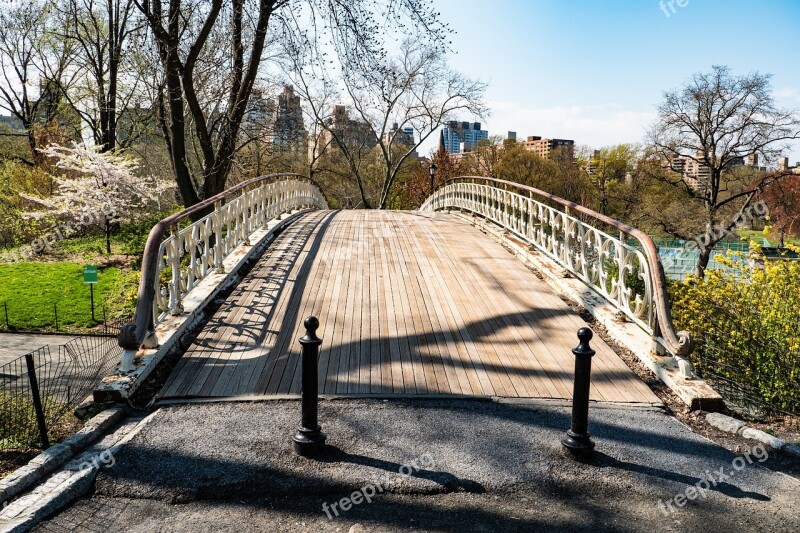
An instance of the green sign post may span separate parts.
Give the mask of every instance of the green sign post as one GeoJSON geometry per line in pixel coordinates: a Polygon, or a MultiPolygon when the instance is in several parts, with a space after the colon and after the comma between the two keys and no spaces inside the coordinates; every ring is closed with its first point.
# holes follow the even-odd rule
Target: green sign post
{"type": "Polygon", "coordinates": [[[95,321],[94,297],[93,296],[93,285],[98,283],[98,271],[96,266],[91,265],[83,266],[83,279],[85,284],[89,284],[90,288],[91,312],[92,320],[95,321]]]}

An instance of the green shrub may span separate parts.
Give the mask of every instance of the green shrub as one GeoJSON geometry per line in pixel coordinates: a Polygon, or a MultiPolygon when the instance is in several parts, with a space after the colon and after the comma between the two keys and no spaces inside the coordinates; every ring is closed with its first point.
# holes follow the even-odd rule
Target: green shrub
{"type": "Polygon", "coordinates": [[[46,220],[36,220],[23,217],[22,213],[27,210],[29,202],[21,198],[19,194],[24,193],[35,195],[48,195],[53,183],[50,176],[40,168],[31,167],[21,163],[10,161],[0,161],[0,226],[3,230],[0,234],[0,247],[9,248],[29,242],[39,236],[53,222],[46,220]]]}
{"type": "Polygon", "coordinates": [[[673,317],[677,327],[692,332],[696,337],[696,347],[693,362],[701,375],[711,373],[742,385],[764,406],[796,414],[800,413],[800,298],[800,261],[769,260],[764,263],[764,268],[749,268],[746,261],[735,262],[729,257],[718,256],[717,260],[726,263],[731,271],[707,270],[703,280],[690,276],[686,281],[672,284],[670,289],[673,303],[673,317]]]}

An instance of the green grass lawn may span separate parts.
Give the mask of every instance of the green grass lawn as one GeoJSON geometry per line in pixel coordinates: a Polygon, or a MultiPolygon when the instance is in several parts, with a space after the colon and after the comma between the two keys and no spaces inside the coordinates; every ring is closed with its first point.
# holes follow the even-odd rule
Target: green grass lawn
{"type": "Polygon", "coordinates": [[[90,287],[83,283],[83,264],[68,262],[20,262],[20,263],[0,265],[0,328],[6,329],[5,313],[2,304],[7,304],[9,322],[12,329],[36,330],[40,329],[55,330],[55,314],[57,307],[59,330],[81,330],[97,325],[103,319],[103,306],[107,307],[111,316],[118,316],[127,304],[125,300],[129,298],[132,274],[121,271],[118,267],[98,267],[98,282],[95,286],[95,321],[91,319],[90,287]]]}

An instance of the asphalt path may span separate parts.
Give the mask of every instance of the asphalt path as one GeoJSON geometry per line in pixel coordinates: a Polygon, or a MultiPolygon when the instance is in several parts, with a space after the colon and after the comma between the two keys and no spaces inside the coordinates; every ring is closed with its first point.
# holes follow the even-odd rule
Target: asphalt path
{"type": "Polygon", "coordinates": [[[76,337],[75,335],[52,335],[38,334],[16,333],[0,333],[0,366],[4,365],[12,360],[38,349],[46,345],[55,346],[62,345],[76,337]]]}
{"type": "Polygon", "coordinates": [[[481,401],[437,400],[333,400],[320,403],[320,422],[328,436],[328,450],[320,459],[305,459],[292,454],[290,437],[299,420],[298,401],[202,404],[162,407],[140,433],[114,455],[113,466],[100,470],[93,493],[38,527],[42,531],[555,531],[797,531],[800,527],[800,483],[776,452],[757,447],[734,453],[698,435],[672,417],[657,409],[632,409],[592,406],[590,429],[597,446],[592,460],[580,462],[564,453],[560,441],[570,423],[570,406],[557,404],[512,405],[481,401]]]}

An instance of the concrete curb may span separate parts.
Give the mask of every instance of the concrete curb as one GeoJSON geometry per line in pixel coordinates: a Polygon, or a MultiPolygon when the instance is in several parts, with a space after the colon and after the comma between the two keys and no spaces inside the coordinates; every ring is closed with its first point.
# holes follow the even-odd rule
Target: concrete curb
{"type": "Polygon", "coordinates": [[[637,325],[629,321],[622,322],[616,309],[578,279],[564,277],[563,268],[544,255],[530,249],[521,241],[504,233],[501,227],[479,218],[457,213],[461,217],[482,231],[492,236],[524,262],[532,266],[541,273],[546,283],[558,293],[586,309],[607,331],[608,335],[616,342],[631,352],[682,400],[691,410],[717,411],[724,407],[724,402],[721,396],[704,381],[696,377],[688,380],[683,376],[676,359],[670,356],[662,356],[655,353],[653,339],[637,325]]]}
{"type": "Polygon", "coordinates": [[[769,446],[774,449],[796,458],[800,458],[800,446],[795,445],[760,430],[747,426],[745,422],[739,420],[729,416],[718,413],[709,413],[706,417],[706,421],[711,425],[716,428],[726,432],[739,435],[745,438],[755,440],[769,446]]]}
{"type": "Polygon", "coordinates": [[[249,241],[255,244],[241,244],[228,255],[223,262],[225,272],[208,274],[182,301],[184,312],[181,316],[170,316],[156,326],[155,334],[159,341],[159,347],[152,349],[142,349],[135,355],[133,371],[126,373],[116,373],[105,377],[95,390],[93,395],[96,402],[118,402],[127,400],[138,388],[172,349],[179,345],[180,340],[192,331],[202,321],[204,309],[216,298],[219,293],[239,281],[239,271],[249,260],[258,255],[273,241],[277,233],[311,210],[304,209],[291,212],[282,218],[270,221],[266,227],[255,231],[249,237],[249,241]]]}
{"type": "Polygon", "coordinates": [[[66,463],[126,416],[126,411],[122,406],[110,408],[99,413],[92,418],[85,427],[72,436],[60,443],[52,446],[35,457],[26,465],[16,470],[0,481],[0,504],[8,501],[22,493],[35,484],[43,480],[46,476],[66,463]]]}
{"type": "Polygon", "coordinates": [[[140,431],[158,411],[143,419],[127,421],[113,433],[94,445],[85,452],[68,463],[60,470],[36,488],[0,510],[0,533],[14,533],[28,531],[40,522],[50,517],[84,495],[90,490],[99,470],[106,466],[114,466],[114,453],[140,431]]]}

